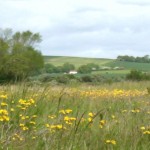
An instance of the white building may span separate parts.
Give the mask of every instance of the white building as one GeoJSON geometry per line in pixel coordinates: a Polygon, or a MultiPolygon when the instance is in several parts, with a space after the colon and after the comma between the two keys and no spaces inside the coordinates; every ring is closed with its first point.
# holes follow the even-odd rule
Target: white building
{"type": "Polygon", "coordinates": [[[68,72],[70,73],[68,74],[77,74],[78,72],[74,70],[72,70],[68,72]]]}

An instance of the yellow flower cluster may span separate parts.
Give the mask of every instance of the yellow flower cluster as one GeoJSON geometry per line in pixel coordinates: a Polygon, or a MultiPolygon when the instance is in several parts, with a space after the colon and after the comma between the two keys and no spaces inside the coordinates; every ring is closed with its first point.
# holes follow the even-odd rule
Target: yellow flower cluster
{"type": "Polygon", "coordinates": [[[5,109],[0,109],[0,120],[1,122],[5,121],[9,121],[10,119],[8,115],[8,111],[5,109]]]}
{"type": "Polygon", "coordinates": [[[23,139],[19,134],[15,133],[12,137],[12,140],[16,141],[15,140],[23,141],[23,139]]]}
{"type": "MultiPolygon", "coordinates": [[[[30,106],[36,103],[35,102],[33,99],[25,100],[21,99],[18,101],[20,105],[17,105],[17,107],[22,108],[20,109],[25,110],[30,106]]],[[[35,106],[36,106],[36,105],[35,104],[35,106]]]]}
{"type": "Polygon", "coordinates": [[[103,128],[106,123],[106,120],[100,120],[99,124],[100,122],[99,127],[102,128],[103,128]]]}
{"type": "Polygon", "coordinates": [[[50,130],[48,131],[55,132],[57,130],[66,129],[66,127],[65,127],[61,124],[52,125],[50,124],[45,124],[45,126],[50,130]]]}
{"type": "Polygon", "coordinates": [[[98,90],[92,90],[80,91],[80,95],[83,97],[89,97],[96,98],[100,97],[105,98],[121,98],[134,97],[138,97],[143,96],[147,94],[147,93],[146,89],[145,91],[141,91],[134,89],[136,90],[125,90],[115,89],[111,90],[105,89],[102,89],[98,90]]]}
{"type": "Polygon", "coordinates": [[[72,125],[73,121],[77,120],[76,119],[75,117],[71,117],[65,116],[64,119],[65,123],[71,125],[72,125]]]}
{"type": "Polygon", "coordinates": [[[116,145],[116,141],[114,140],[106,140],[105,143],[108,144],[116,145]]]}
{"type": "Polygon", "coordinates": [[[3,99],[7,99],[9,97],[6,95],[0,95],[0,98],[3,99]]]}
{"type": "Polygon", "coordinates": [[[150,131],[144,131],[143,134],[149,134],[150,136],[150,131]]]}
{"type": "Polygon", "coordinates": [[[8,104],[4,102],[3,103],[2,101],[1,106],[8,106],[8,104]]]}
{"type": "Polygon", "coordinates": [[[140,111],[140,109],[134,109],[130,111],[133,113],[139,113],[140,111]]]}
{"type": "Polygon", "coordinates": [[[143,126],[139,128],[143,131],[143,134],[150,134],[150,127],[147,127],[143,126]]]}
{"type": "Polygon", "coordinates": [[[91,111],[90,113],[88,113],[89,118],[88,119],[88,120],[91,124],[93,121],[94,116],[95,114],[94,115],[91,111]]]}
{"type": "Polygon", "coordinates": [[[56,115],[49,115],[48,118],[52,119],[56,118],[56,115]]]}
{"type": "Polygon", "coordinates": [[[24,125],[26,124],[20,123],[20,125],[19,125],[23,131],[29,130],[30,129],[26,126],[24,125]]]}
{"type": "Polygon", "coordinates": [[[66,114],[68,114],[72,112],[72,110],[71,109],[68,109],[64,110],[60,110],[59,113],[61,113],[65,115],[66,114]]]}
{"type": "MultiPolygon", "coordinates": [[[[19,125],[23,131],[29,130],[29,127],[28,126],[33,126],[36,125],[36,123],[34,119],[37,117],[36,115],[29,116],[20,114],[19,116],[20,117],[20,124],[19,125]],[[29,125],[27,126],[27,125],[29,125]]],[[[34,128],[36,128],[35,126],[34,128]]]]}

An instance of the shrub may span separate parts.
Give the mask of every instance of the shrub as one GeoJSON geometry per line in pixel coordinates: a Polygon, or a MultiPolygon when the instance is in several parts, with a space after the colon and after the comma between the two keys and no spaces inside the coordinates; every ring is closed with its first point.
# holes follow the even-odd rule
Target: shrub
{"type": "Polygon", "coordinates": [[[138,80],[139,81],[143,79],[143,75],[141,71],[137,70],[131,70],[129,74],[127,74],[126,78],[130,80],[138,80]]]}
{"type": "Polygon", "coordinates": [[[130,80],[135,80],[139,81],[144,80],[150,80],[150,74],[146,73],[141,72],[143,71],[135,70],[131,70],[131,72],[125,77],[130,80]]]}
{"type": "Polygon", "coordinates": [[[79,73],[84,74],[91,73],[92,71],[91,67],[87,65],[83,65],[79,67],[78,70],[79,73]]]}
{"type": "Polygon", "coordinates": [[[57,76],[56,79],[57,82],[60,83],[66,84],[69,83],[69,78],[65,75],[60,75],[62,76],[57,76]]]}
{"type": "Polygon", "coordinates": [[[64,63],[62,67],[62,71],[68,73],[70,73],[68,72],[75,69],[75,66],[72,64],[68,63],[64,63]]]}
{"type": "Polygon", "coordinates": [[[92,82],[93,81],[92,76],[88,75],[81,77],[81,81],[84,82],[92,82]]]}

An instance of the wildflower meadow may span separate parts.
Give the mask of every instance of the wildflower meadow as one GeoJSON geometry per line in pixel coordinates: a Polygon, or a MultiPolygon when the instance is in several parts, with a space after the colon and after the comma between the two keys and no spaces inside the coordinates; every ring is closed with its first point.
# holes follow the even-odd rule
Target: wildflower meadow
{"type": "Polygon", "coordinates": [[[43,85],[29,85],[26,83],[19,83],[15,85],[6,85],[0,86],[0,149],[4,150],[8,149],[9,150],[34,150],[32,149],[39,150],[148,150],[150,147],[150,94],[147,89],[149,82],[129,82],[127,83],[115,83],[111,85],[92,86],[86,85],[78,87],[74,87],[43,85]]]}

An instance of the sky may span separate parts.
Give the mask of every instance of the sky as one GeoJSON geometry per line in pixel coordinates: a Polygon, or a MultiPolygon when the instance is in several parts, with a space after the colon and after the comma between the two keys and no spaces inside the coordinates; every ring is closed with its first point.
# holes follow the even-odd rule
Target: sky
{"type": "Polygon", "coordinates": [[[4,29],[11,28],[14,32],[19,31],[24,31],[29,30],[35,33],[39,32],[42,37],[42,42],[38,45],[37,49],[41,51],[43,55],[58,56],[70,56],[85,57],[108,58],[115,58],[119,55],[123,55],[142,56],[150,54],[150,0],[0,0],[0,28],[4,29]]]}

